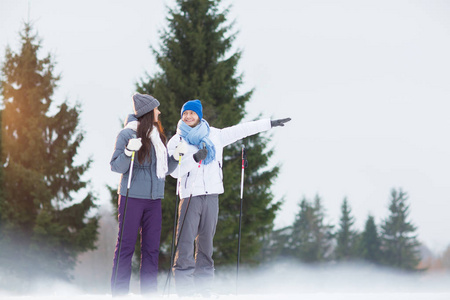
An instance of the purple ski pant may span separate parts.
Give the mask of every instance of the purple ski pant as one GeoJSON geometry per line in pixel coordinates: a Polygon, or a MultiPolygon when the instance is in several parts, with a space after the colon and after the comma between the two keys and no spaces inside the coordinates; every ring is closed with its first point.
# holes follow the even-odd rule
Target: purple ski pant
{"type": "Polygon", "coordinates": [[[119,232],[114,255],[113,266],[111,281],[111,290],[113,295],[123,295],[129,292],[132,259],[139,230],[141,235],[140,284],[141,294],[154,293],[157,291],[157,283],[158,261],[160,241],[162,216],[161,205],[161,199],[141,199],[128,197],[128,201],[123,234],[116,282],[114,287],[114,281],[123,219],[125,202],[125,196],[119,195],[119,232]]]}

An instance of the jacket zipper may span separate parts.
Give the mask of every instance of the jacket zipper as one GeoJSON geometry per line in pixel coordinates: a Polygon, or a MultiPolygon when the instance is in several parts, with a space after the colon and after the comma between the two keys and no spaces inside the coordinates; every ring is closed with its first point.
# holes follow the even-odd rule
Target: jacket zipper
{"type": "Polygon", "coordinates": [[[202,168],[202,171],[203,175],[202,173],[203,183],[203,187],[205,191],[206,194],[208,194],[208,193],[205,180],[205,168],[202,168]]]}

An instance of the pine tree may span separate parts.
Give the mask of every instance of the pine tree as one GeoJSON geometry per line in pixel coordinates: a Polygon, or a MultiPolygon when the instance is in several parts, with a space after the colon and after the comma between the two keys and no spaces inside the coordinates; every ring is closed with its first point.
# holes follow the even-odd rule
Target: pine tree
{"type": "Polygon", "coordinates": [[[341,216],[338,230],[336,234],[337,244],[335,251],[335,259],[342,261],[346,261],[354,259],[356,255],[356,248],[357,232],[353,228],[354,222],[354,218],[351,214],[351,209],[346,198],[344,198],[341,208],[341,216]]]}
{"type": "Polygon", "coordinates": [[[391,195],[391,199],[389,208],[390,214],[384,221],[381,227],[381,234],[383,257],[384,263],[392,267],[408,270],[414,270],[417,266],[420,260],[418,248],[420,244],[417,240],[417,235],[415,234],[416,228],[408,219],[409,215],[409,206],[407,203],[408,195],[400,189],[398,191],[392,188],[391,195]]]}
{"type": "Polygon", "coordinates": [[[335,226],[326,224],[325,219],[325,208],[323,207],[321,198],[317,195],[316,195],[313,206],[315,218],[315,226],[313,227],[313,231],[315,236],[318,250],[318,255],[319,261],[325,261],[330,259],[331,257],[332,244],[334,239],[333,228],[335,226]]]}
{"type": "MultiPolygon", "coordinates": [[[[235,75],[241,52],[230,53],[235,34],[229,32],[232,26],[226,23],[227,10],[219,11],[219,1],[201,0],[191,0],[187,1],[177,0],[176,7],[170,10],[168,20],[170,25],[161,35],[162,42],[160,52],[154,50],[159,67],[162,71],[141,81],[138,85],[138,92],[154,95],[161,102],[162,121],[169,138],[174,134],[182,106],[187,100],[201,99],[204,110],[204,117],[211,126],[222,128],[237,124],[242,121],[245,114],[245,106],[252,94],[252,90],[239,96],[238,88],[242,81],[242,75],[235,75]]],[[[272,203],[273,196],[270,190],[271,184],[279,171],[278,167],[267,170],[268,159],[272,156],[272,151],[266,151],[268,138],[256,135],[224,148],[224,159],[223,172],[225,193],[219,197],[219,221],[214,241],[215,247],[214,259],[217,265],[232,263],[236,261],[240,188],[240,170],[241,144],[245,144],[248,151],[249,166],[245,172],[245,183],[242,236],[245,241],[241,247],[241,262],[252,263],[257,260],[255,255],[261,249],[264,235],[272,229],[275,213],[279,208],[280,202],[272,203]]],[[[167,176],[165,196],[163,203],[163,222],[161,250],[161,263],[168,262],[170,254],[169,248],[173,227],[173,216],[175,201],[175,180],[167,176]]]]}
{"type": "Polygon", "coordinates": [[[17,54],[7,47],[2,73],[1,89],[4,107],[2,125],[2,154],[7,163],[3,170],[4,180],[4,199],[2,205],[2,227],[3,237],[8,240],[9,249],[0,252],[1,256],[10,262],[5,268],[24,279],[29,278],[46,276],[70,279],[69,272],[75,265],[78,254],[93,248],[97,237],[98,220],[96,216],[88,218],[88,212],[95,207],[93,194],[89,191],[82,201],[75,199],[74,193],[83,191],[88,184],[80,178],[90,166],[90,160],[81,165],[74,165],[74,158],[83,139],[83,134],[78,128],[80,106],[71,107],[65,102],[59,106],[55,115],[48,116],[52,101],[53,92],[60,77],[53,75],[54,64],[50,55],[42,59],[37,58],[41,46],[30,24],[25,24],[21,39],[21,51],[17,54]]]}
{"type": "Polygon", "coordinates": [[[365,224],[364,230],[361,235],[359,241],[358,249],[359,257],[365,261],[375,264],[380,264],[382,256],[381,251],[381,241],[377,229],[373,215],[369,215],[367,220],[365,224]]]}
{"type": "MultiPolygon", "coordinates": [[[[4,193],[3,167],[3,166],[5,162],[3,158],[2,137],[3,126],[2,125],[2,120],[3,110],[0,110],[0,249],[6,249],[8,244],[5,238],[4,233],[5,224],[3,220],[4,218],[4,211],[5,213],[4,204],[5,204],[3,195],[4,193]]],[[[6,264],[5,257],[4,258],[1,254],[0,257],[0,265],[4,265],[6,264]]],[[[0,282],[2,277],[0,273],[0,282]]]]}
{"type": "Polygon", "coordinates": [[[2,213],[4,210],[2,206],[4,204],[3,193],[4,189],[3,180],[3,166],[5,163],[4,158],[3,160],[2,134],[3,129],[2,122],[3,110],[0,110],[0,245],[1,247],[2,232],[1,234],[2,224],[2,213]]]}
{"type": "Polygon", "coordinates": [[[290,243],[292,240],[292,236],[293,226],[288,226],[280,229],[273,230],[265,235],[263,239],[263,245],[260,256],[262,262],[270,262],[276,260],[280,258],[285,258],[292,257],[290,249],[290,243]]]}
{"type": "Polygon", "coordinates": [[[297,258],[303,261],[310,262],[317,261],[317,259],[312,232],[311,228],[312,229],[314,221],[313,210],[309,202],[304,197],[299,205],[300,211],[296,216],[294,223],[292,227],[292,233],[291,238],[289,241],[289,252],[292,256],[297,258]]]}
{"type": "Polygon", "coordinates": [[[333,236],[332,231],[332,226],[325,224],[324,218],[325,216],[320,197],[317,195],[314,200],[314,204],[309,203],[304,197],[299,205],[300,210],[295,219],[292,229],[292,236],[289,242],[289,253],[294,257],[304,262],[310,263],[323,262],[329,259],[331,250],[333,236]]]}

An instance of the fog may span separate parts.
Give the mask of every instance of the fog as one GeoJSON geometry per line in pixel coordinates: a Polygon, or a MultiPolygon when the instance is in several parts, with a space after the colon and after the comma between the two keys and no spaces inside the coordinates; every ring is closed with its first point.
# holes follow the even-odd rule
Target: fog
{"type": "MultiPolygon", "coordinates": [[[[364,264],[341,264],[321,266],[314,266],[299,264],[289,260],[253,269],[240,268],[238,284],[236,284],[236,268],[225,269],[219,268],[216,272],[213,298],[228,299],[328,299],[398,299],[450,299],[450,273],[422,273],[410,274],[364,264]]],[[[0,299],[6,299],[111,299],[110,291],[95,293],[84,290],[83,287],[68,283],[42,280],[31,284],[30,292],[26,294],[15,294],[0,290],[0,299]]],[[[148,297],[155,299],[169,298],[174,299],[179,297],[174,293],[174,284],[172,280],[169,296],[167,290],[163,296],[164,285],[167,273],[163,272],[159,277],[159,293],[148,297]]],[[[137,278],[132,277],[131,290],[127,299],[143,299],[139,294],[137,278]]],[[[100,281],[98,284],[104,286],[100,281]]]]}

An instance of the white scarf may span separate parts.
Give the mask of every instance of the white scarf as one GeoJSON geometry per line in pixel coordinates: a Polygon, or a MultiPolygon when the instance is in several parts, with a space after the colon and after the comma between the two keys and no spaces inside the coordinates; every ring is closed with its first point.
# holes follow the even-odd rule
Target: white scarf
{"type": "MultiPolygon", "coordinates": [[[[155,149],[156,155],[156,174],[159,179],[165,178],[168,169],[167,154],[167,150],[161,139],[157,126],[153,126],[153,130],[150,133],[150,139],[155,149]]],[[[137,131],[138,121],[132,121],[127,124],[126,127],[137,131]]]]}
{"type": "Polygon", "coordinates": [[[161,178],[165,178],[167,171],[168,173],[167,151],[167,150],[161,139],[157,126],[153,126],[153,129],[150,134],[150,138],[156,152],[157,164],[157,177],[161,179],[161,178]]]}

